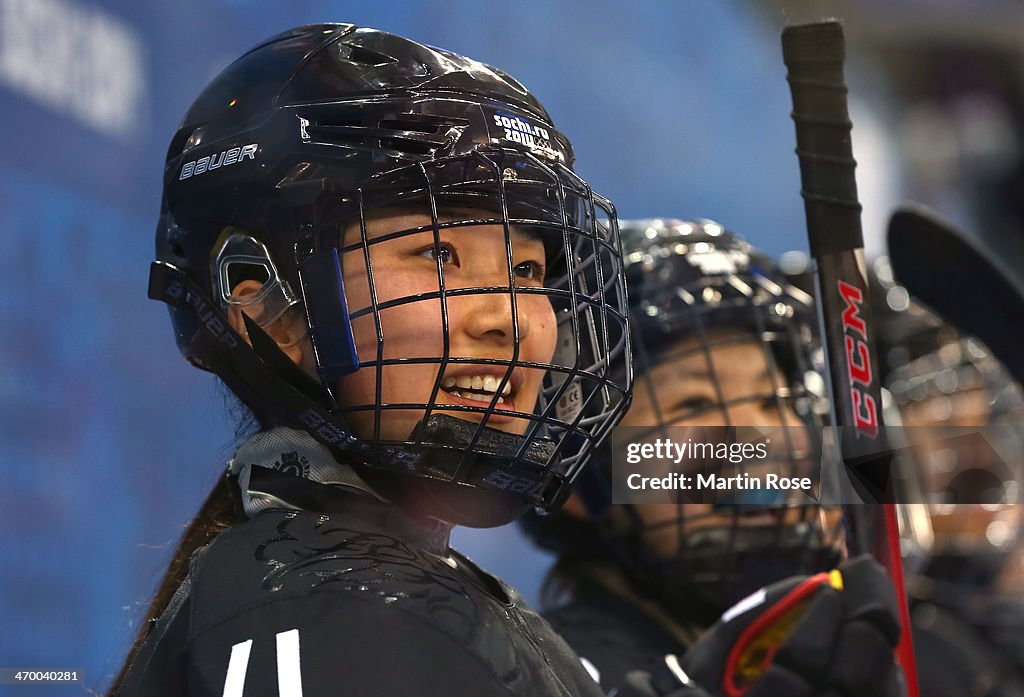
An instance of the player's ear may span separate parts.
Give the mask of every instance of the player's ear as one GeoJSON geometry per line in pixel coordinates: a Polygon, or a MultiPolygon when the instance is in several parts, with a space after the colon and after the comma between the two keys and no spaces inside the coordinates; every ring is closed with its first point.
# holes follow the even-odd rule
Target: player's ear
{"type": "MultiPolygon", "coordinates": [[[[310,357],[311,348],[308,341],[308,330],[305,322],[300,313],[286,311],[282,316],[260,327],[297,366],[304,367],[310,357]]],[[[227,310],[229,323],[233,330],[244,338],[252,346],[242,316],[243,311],[251,318],[261,316],[263,309],[261,300],[253,302],[229,305],[227,310]]],[[[232,297],[244,299],[255,294],[261,289],[263,284],[255,280],[242,280],[232,290],[232,297]]]]}

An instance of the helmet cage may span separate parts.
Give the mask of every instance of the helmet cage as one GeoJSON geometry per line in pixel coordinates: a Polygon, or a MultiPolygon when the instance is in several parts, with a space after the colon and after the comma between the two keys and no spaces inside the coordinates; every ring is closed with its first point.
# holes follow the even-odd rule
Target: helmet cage
{"type": "Polygon", "coordinates": [[[915,592],[955,607],[968,601],[977,594],[992,592],[998,578],[1024,546],[1024,520],[1019,513],[1024,485],[1024,398],[1021,389],[984,344],[974,338],[961,336],[949,326],[925,336],[913,337],[915,347],[932,347],[887,375],[887,385],[901,414],[909,418],[912,409],[932,423],[930,437],[946,443],[941,447],[925,443],[908,449],[909,468],[924,491],[924,506],[929,515],[933,538],[910,580],[915,592]],[[975,432],[955,422],[965,416],[981,417],[975,432]],[[983,414],[969,414],[962,404],[973,396],[968,407],[983,407],[983,414]]]}
{"type": "Polygon", "coordinates": [[[627,348],[626,306],[614,208],[564,165],[511,149],[493,148],[409,165],[371,178],[351,195],[338,195],[327,189],[301,222],[295,260],[321,385],[330,410],[351,429],[353,413],[372,413],[372,432],[357,434],[368,446],[363,453],[363,465],[384,467],[395,450],[411,450],[424,456],[416,474],[448,483],[481,486],[481,481],[523,489],[514,493],[542,508],[556,505],[594,447],[618,420],[631,384],[630,371],[614,367],[627,348]],[[436,251],[440,249],[442,232],[470,226],[487,226],[502,232],[507,276],[499,285],[449,288],[444,264],[438,259],[436,286],[411,295],[381,299],[371,258],[376,248],[406,236],[431,233],[436,251]],[[513,349],[507,358],[486,358],[455,355],[451,350],[448,306],[453,299],[473,295],[499,295],[509,298],[513,349]],[[497,366],[503,373],[486,407],[444,403],[444,413],[466,415],[474,427],[455,442],[434,439],[428,424],[436,413],[445,370],[453,365],[497,366]],[[392,355],[381,314],[412,303],[437,304],[444,343],[440,355],[392,355]],[[555,354],[548,362],[528,361],[520,357],[520,298],[543,296],[555,312],[558,338],[555,354]],[[421,401],[389,401],[384,394],[382,377],[389,366],[436,365],[430,397],[421,401]],[[543,284],[521,285],[514,266],[513,239],[521,230],[544,243],[547,273],[543,284]],[[498,400],[518,369],[545,370],[546,374],[533,411],[503,407],[498,400]],[[359,370],[377,371],[374,399],[355,404],[338,393],[338,379],[359,370]],[[420,226],[370,236],[367,221],[390,211],[423,213],[420,226]],[[381,428],[390,411],[421,410],[418,428],[403,439],[384,439],[381,428]],[[342,268],[361,267],[369,287],[369,304],[352,306],[344,287],[348,280],[342,268]],[[357,355],[352,322],[370,316],[377,331],[376,346],[366,355],[357,355]],[[504,438],[489,425],[496,415],[527,422],[522,438],[504,438]],[[501,461],[501,474],[494,475],[495,461],[501,461]]]}
{"type": "MultiPolygon", "coordinates": [[[[634,405],[646,400],[652,417],[648,433],[632,437],[668,437],[667,428],[696,420],[706,423],[711,416],[727,438],[732,428],[752,425],[736,421],[735,409],[752,402],[771,407],[785,444],[780,456],[768,463],[785,476],[810,476],[821,459],[821,440],[828,408],[823,376],[824,356],[814,330],[813,298],[787,282],[771,261],[742,240],[708,220],[670,225],[656,221],[629,229],[634,246],[627,251],[627,276],[634,293],[632,334],[638,378],[645,389],[634,395],[634,405]],[[687,409],[663,403],[665,397],[650,375],[657,366],[681,361],[697,362],[706,371],[714,396],[687,409]],[[720,349],[742,344],[758,346],[762,352],[768,381],[767,389],[745,391],[724,385],[714,357],[720,349]],[[795,439],[802,431],[807,438],[795,439]]],[[[810,502],[803,493],[777,491],[781,497],[765,498],[766,490],[738,495],[720,503],[741,503],[768,506],[810,502]]]]}
{"type": "MultiPolygon", "coordinates": [[[[710,221],[641,221],[622,225],[627,279],[630,289],[631,333],[638,387],[633,396],[633,408],[641,405],[654,417],[644,427],[634,426],[629,441],[668,437],[668,428],[690,422],[715,424],[725,438],[735,437],[734,427],[743,427],[735,409],[752,402],[766,404],[775,412],[785,440],[781,454],[768,464],[782,475],[805,476],[819,463],[828,404],[825,393],[823,353],[815,336],[813,298],[789,284],[771,262],[743,241],[710,221]],[[652,368],[684,359],[704,363],[715,397],[686,409],[660,393],[670,382],[666,376],[652,378],[652,368]],[[757,346],[763,353],[769,382],[766,388],[744,392],[726,384],[716,368],[715,355],[723,348],[743,344],[757,346]]],[[[574,547],[586,554],[604,554],[629,569],[628,575],[642,590],[690,613],[711,612],[701,620],[712,622],[723,609],[747,592],[791,574],[830,568],[843,554],[844,531],[838,511],[816,505],[805,494],[763,490],[736,491],[699,513],[675,503],[658,507],[665,517],[653,515],[637,503],[611,507],[610,461],[586,470],[576,487],[591,517],[592,537],[601,537],[602,544],[588,538],[581,527],[534,519],[526,529],[542,543],[572,557],[574,547]]]]}
{"type": "Polygon", "coordinates": [[[675,505],[675,515],[655,524],[648,523],[636,526],[631,539],[621,542],[632,550],[631,566],[637,570],[637,582],[669,605],[684,609],[698,621],[710,624],[731,605],[760,588],[789,576],[828,570],[841,561],[844,549],[845,529],[838,509],[812,505],[790,506],[763,506],[740,505],[725,509],[719,508],[696,514],[675,505]],[[772,517],[771,521],[751,524],[745,519],[749,516],[772,517]],[[670,552],[658,540],[660,536],[676,540],[670,552]]]}

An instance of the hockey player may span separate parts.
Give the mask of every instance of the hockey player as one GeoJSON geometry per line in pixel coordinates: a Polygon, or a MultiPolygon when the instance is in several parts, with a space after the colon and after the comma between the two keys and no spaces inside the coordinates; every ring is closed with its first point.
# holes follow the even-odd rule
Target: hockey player
{"type": "Polygon", "coordinates": [[[931,528],[931,542],[911,564],[907,582],[922,697],[969,694],[984,697],[1024,696],[1024,651],[1020,640],[1024,619],[1021,574],[1024,541],[1020,486],[1024,467],[1024,400],[1019,386],[981,340],[963,335],[915,299],[895,281],[886,257],[872,264],[881,291],[877,309],[886,382],[909,444],[908,455],[919,482],[923,502],[914,506],[923,509],[931,528]]]}
{"type": "MultiPolygon", "coordinates": [[[[608,694],[897,694],[898,672],[891,652],[899,634],[894,594],[880,567],[865,559],[844,562],[844,530],[839,509],[819,506],[805,493],[764,489],[719,492],[690,499],[691,491],[676,500],[697,502],[611,505],[611,471],[625,463],[617,452],[610,463],[588,469],[560,515],[524,521],[537,541],[560,555],[545,587],[546,617],[591,666],[608,694]],[[794,592],[808,583],[818,589],[798,629],[786,641],[778,619],[791,615],[794,592]],[[816,581],[781,581],[838,567],[845,581],[844,591],[814,585],[816,581]],[[768,645],[744,642],[757,632],[779,633],[768,645]],[[734,610],[728,608],[763,586],[768,591],[734,610]]],[[[771,261],[740,238],[709,221],[637,221],[622,224],[637,380],[631,409],[617,431],[614,441],[669,437],[678,442],[755,427],[775,445],[772,458],[744,467],[749,474],[811,475],[818,464],[822,416],[827,411],[820,372],[822,357],[813,339],[813,299],[787,282],[771,261]]],[[[698,462],[703,471],[725,469],[724,462],[698,462]]]]}
{"type": "Polygon", "coordinates": [[[168,303],[179,348],[194,365],[216,373],[255,414],[260,431],[243,443],[183,538],[149,611],[148,621],[110,693],[126,697],[168,695],[247,697],[262,695],[594,695],[598,689],[573,653],[512,589],[448,547],[452,524],[488,527],[509,522],[533,506],[555,508],[589,453],[620,417],[630,388],[622,270],[614,211],[572,172],[572,148],[531,93],[499,69],[379,31],[341,23],[291,29],[256,47],[225,69],[194,102],[169,148],[150,296],[168,303]]]}

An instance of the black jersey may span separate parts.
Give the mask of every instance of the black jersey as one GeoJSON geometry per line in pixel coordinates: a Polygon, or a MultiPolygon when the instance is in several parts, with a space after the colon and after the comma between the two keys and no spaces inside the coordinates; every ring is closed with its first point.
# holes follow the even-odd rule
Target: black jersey
{"type": "Polygon", "coordinates": [[[1009,625],[1009,613],[991,623],[981,623],[969,620],[965,614],[926,601],[916,601],[913,605],[911,616],[920,693],[922,697],[1024,697],[1024,663],[1020,661],[1024,648],[1024,636],[1021,632],[1022,625],[1009,625]]]}
{"type": "Polygon", "coordinates": [[[636,669],[653,673],[663,669],[665,655],[670,654],[682,655],[686,648],[682,641],[637,607],[596,582],[585,577],[576,577],[571,601],[543,613],[552,626],[593,670],[603,689],[607,691],[624,684],[626,674],[636,669]]]}
{"type": "Polygon", "coordinates": [[[457,697],[461,695],[596,696],[601,692],[576,655],[512,589],[448,547],[449,526],[413,521],[394,505],[278,471],[254,468],[263,500],[283,501],[300,510],[269,508],[225,532],[193,556],[187,578],[141,648],[119,692],[123,697],[321,697],[332,696],[457,697]]]}

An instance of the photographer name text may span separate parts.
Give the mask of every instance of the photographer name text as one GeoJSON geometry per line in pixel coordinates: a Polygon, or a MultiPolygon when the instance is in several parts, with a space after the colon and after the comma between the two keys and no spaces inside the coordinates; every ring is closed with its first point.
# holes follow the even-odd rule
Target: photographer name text
{"type": "Polygon", "coordinates": [[[809,491],[812,487],[812,479],[805,477],[787,477],[774,473],[768,473],[762,477],[751,475],[745,473],[731,476],[723,476],[715,473],[703,474],[693,474],[671,473],[658,477],[648,477],[634,472],[627,477],[627,486],[633,490],[673,490],[678,491],[701,490],[798,490],[809,491]]]}

